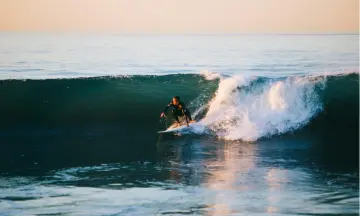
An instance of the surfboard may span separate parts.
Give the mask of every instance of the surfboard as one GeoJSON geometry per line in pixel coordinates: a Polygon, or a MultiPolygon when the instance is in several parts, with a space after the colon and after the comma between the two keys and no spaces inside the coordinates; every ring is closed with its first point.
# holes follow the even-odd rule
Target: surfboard
{"type": "MultiPolygon", "coordinates": [[[[158,131],[159,134],[164,133],[178,132],[179,131],[183,129],[187,128],[187,127],[186,123],[182,122],[180,126],[177,126],[177,123],[174,123],[169,127],[165,130],[163,131],[158,131]]],[[[190,126],[195,123],[196,123],[195,120],[194,122],[190,122],[189,125],[190,126]]]]}

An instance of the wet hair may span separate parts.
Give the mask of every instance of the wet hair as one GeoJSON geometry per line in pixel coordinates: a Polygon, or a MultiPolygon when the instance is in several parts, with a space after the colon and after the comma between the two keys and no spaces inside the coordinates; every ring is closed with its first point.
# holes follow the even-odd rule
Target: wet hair
{"type": "Polygon", "coordinates": [[[180,101],[180,97],[178,96],[174,96],[173,98],[179,101],[180,101]]]}

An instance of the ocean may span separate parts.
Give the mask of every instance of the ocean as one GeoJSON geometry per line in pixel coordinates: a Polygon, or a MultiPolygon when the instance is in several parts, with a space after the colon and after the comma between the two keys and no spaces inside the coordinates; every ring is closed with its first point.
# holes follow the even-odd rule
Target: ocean
{"type": "Polygon", "coordinates": [[[235,35],[135,35],[83,33],[17,33],[1,32],[0,40],[0,215],[264,215],[359,215],[359,35],[281,35],[265,34],[235,35]],[[157,133],[171,123],[171,115],[166,119],[159,119],[160,114],[175,94],[179,95],[197,121],[194,125],[179,132],[178,136],[157,133]]]}

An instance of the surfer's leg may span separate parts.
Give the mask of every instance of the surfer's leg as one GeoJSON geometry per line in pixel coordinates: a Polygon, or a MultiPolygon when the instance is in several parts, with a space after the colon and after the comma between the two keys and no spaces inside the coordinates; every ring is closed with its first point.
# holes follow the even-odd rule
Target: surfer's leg
{"type": "Polygon", "coordinates": [[[185,117],[190,121],[192,121],[191,114],[189,110],[187,108],[185,111],[185,117]]]}
{"type": "Polygon", "coordinates": [[[176,123],[177,124],[176,128],[177,127],[181,125],[180,122],[179,116],[175,115],[172,117],[175,119],[175,123],[174,124],[176,123]]]}
{"type": "Polygon", "coordinates": [[[175,115],[174,117],[177,123],[180,123],[180,120],[178,115],[175,115]]]}

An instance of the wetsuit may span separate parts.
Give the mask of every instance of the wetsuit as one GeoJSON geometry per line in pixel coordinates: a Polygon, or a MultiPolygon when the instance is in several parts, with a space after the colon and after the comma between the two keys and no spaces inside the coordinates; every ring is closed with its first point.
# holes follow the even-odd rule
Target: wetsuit
{"type": "Polygon", "coordinates": [[[178,105],[174,105],[171,101],[164,110],[164,113],[166,113],[169,108],[172,108],[172,112],[173,116],[179,124],[180,122],[179,118],[180,116],[184,116],[186,117],[186,121],[188,122],[192,120],[191,115],[191,113],[186,108],[184,103],[180,102],[179,103],[178,105]]]}

